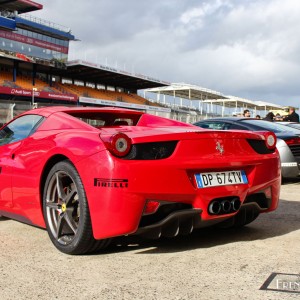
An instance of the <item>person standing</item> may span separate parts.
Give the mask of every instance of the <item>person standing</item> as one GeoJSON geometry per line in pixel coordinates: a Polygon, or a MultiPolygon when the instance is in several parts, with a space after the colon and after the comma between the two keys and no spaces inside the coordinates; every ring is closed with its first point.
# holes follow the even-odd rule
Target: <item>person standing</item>
{"type": "Polygon", "coordinates": [[[278,112],[275,116],[275,121],[281,121],[284,119],[282,117],[278,112]]]}
{"type": "Polygon", "coordinates": [[[269,112],[264,119],[265,120],[273,122],[275,117],[275,116],[273,112],[269,112]]]}
{"type": "Polygon", "coordinates": [[[249,110],[247,109],[245,109],[243,113],[243,116],[246,117],[251,117],[251,114],[249,110]]]}
{"type": "Polygon", "coordinates": [[[290,107],[289,110],[289,115],[287,115],[287,116],[283,118],[283,121],[295,122],[299,122],[299,115],[295,112],[295,108],[294,107],[290,107]]]}

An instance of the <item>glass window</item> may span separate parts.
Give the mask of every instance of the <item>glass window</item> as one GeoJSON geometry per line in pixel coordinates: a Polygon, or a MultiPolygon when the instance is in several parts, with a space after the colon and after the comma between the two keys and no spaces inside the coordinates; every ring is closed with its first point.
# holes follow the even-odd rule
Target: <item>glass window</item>
{"type": "Polygon", "coordinates": [[[223,130],[228,128],[224,128],[226,124],[226,123],[219,121],[210,121],[206,122],[201,122],[194,124],[202,128],[217,130],[223,130]]]}
{"type": "Polygon", "coordinates": [[[257,130],[264,129],[275,132],[275,133],[286,132],[298,133],[299,134],[298,130],[288,127],[278,123],[261,120],[243,120],[244,123],[253,125],[259,129],[257,130]]]}
{"type": "Polygon", "coordinates": [[[2,145],[12,143],[21,140],[27,137],[31,134],[34,133],[38,126],[41,122],[43,118],[42,116],[36,115],[26,115],[16,119],[0,130],[0,145],[2,145]]]}
{"type": "Polygon", "coordinates": [[[238,123],[233,123],[231,124],[227,124],[229,125],[228,128],[225,129],[236,130],[252,130],[250,129],[245,126],[241,125],[238,123]]]}
{"type": "Polygon", "coordinates": [[[99,112],[93,113],[94,112],[88,113],[83,113],[77,112],[79,113],[71,113],[69,114],[73,116],[88,124],[98,128],[103,127],[122,125],[126,125],[135,126],[137,123],[140,117],[140,115],[135,115],[135,114],[131,116],[130,115],[126,116],[126,119],[121,113],[120,115],[116,114],[108,114],[99,112]]]}

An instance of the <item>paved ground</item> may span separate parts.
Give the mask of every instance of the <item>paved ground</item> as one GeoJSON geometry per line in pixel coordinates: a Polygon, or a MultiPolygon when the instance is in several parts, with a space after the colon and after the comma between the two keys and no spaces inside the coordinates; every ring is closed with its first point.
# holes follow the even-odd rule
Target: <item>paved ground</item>
{"type": "Polygon", "coordinates": [[[159,241],[132,240],[129,245],[115,246],[102,254],[86,256],[70,256],[62,254],[54,248],[48,238],[46,231],[10,220],[0,218],[0,277],[1,299],[155,299],[300,299],[300,278],[295,275],[300,274],[300,181],[287,183],[282,186],[280,206],[276,212],[263,215],[249,226],[239,230],[202,230],[194,232],[191,236],[159,241]],[[291,293],[292,288],[299,293],[291,293]],[[261,290],[262,285],[265,290],[261,290]]]}

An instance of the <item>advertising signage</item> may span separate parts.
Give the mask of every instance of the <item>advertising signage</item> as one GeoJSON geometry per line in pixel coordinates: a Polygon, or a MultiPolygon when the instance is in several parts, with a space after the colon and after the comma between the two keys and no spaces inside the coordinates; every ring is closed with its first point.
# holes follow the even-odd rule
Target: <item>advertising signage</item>
{"type": "Polygon", "coordinates": [[[66,54],[68,54],[68,48],[63,46],[58,45],[48,42],[29,37],[24,36],[13,32],[8,31],[0,30],[0,37],[10,40],[35,46],[59,52],[66,54]]]}
{"type": "Polygon", "coordinates": [[[77,102],[79,96],[70,94],[64,94],[54,93],[42,91],[35,91],[24,89],[18,88],[4,87],[0,87],[0,94],[5,94],[17,96],[26,97],[32,97],[33,95],[32,93],[34,92],[34,97],[36,98],[40,98],[56,100],[62,100],[66,101],[77,102]]]}

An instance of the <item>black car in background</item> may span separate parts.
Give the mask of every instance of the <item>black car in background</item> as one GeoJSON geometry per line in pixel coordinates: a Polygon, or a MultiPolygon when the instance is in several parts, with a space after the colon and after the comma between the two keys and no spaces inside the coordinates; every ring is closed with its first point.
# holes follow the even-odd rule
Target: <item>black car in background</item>
{"type": "Polygon", "coordinates": [[[277,138],[277,142],[276,146],[279,152],[281,161],[282,178],[294,178],[300,176],[300,130],[275,122],[271,122],[263,120],[249,118],[229,117],[224,117],[222,118],[212,118],[196,122],[194,125],[204,128],[216,130],[239,130],[262,131],[270,131],[274,132],[277,138]]]}
{"type": "Polygon", "coordinates": [[[300,130],[300,123],[296,122],[277,122],[280,124],[296,129],[300,130]]]}

